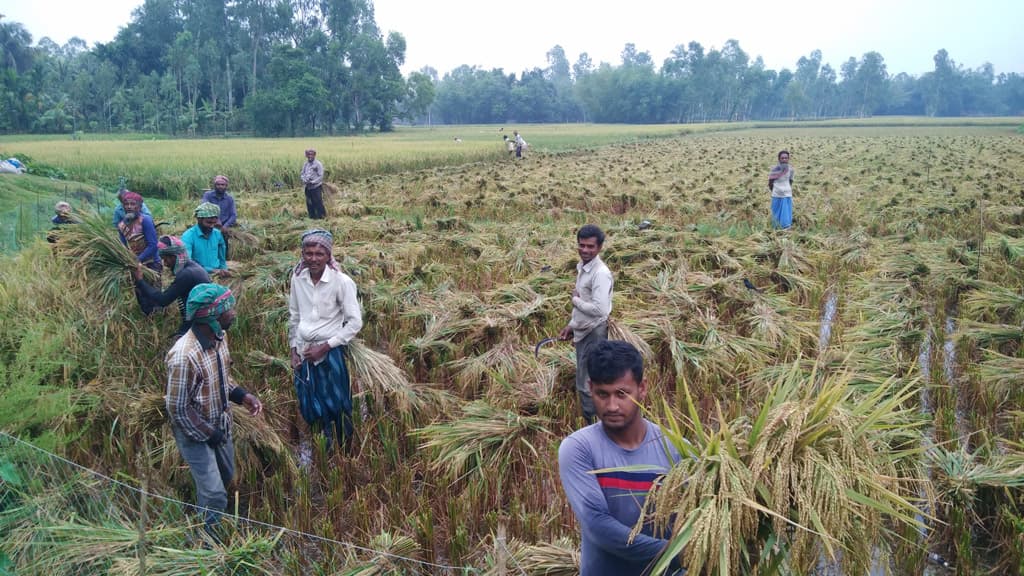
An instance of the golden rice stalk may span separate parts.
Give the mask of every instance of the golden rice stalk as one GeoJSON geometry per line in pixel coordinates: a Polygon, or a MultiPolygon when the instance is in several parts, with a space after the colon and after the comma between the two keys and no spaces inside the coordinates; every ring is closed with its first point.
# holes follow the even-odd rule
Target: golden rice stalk
{"type": "Polygon", "coordinates": [[[388,355],[376,351],[368,347],[358,338],[348,344],[349,369],[352,374],[354,387],[370,395],[380,405],[391,404],[396,409],[403,412],[418,412],[424,409],[423,400],[409,382],[405,374],[388,355]]]}
{"type": "Polygon", "coordinates": [[[626,323],[618,321],[614,318],[609,318],[608,323],[608,338],[614,340],[620,340],[625,341],[631,344],[639,350],[642,356],[649,361],[654,358],[654,352],[648,343],[633,331],[630,328],[626,323]]]}
{"type": "Polygon", "coordinates": [[[402,535],[395,535],[385,531],[373,537],[368,547],[377,552],[371,558],[360,562],[357,566],[346,569],[341,573],[345,576],[382,576],[396,574],[417,574],[422,567],[419,563],[405,559],[414,559],[422,552],[419,544],[412,538],[402,535]]]}
{"type": "MultiPolygon", "coordinates": [[[[551,542],[544,542],[531,545],[515,539],[508,542],[506,552],[508,558],[503,569],[492,561],[482,576],[501,576],[511,574],[523,573],[528,576],[575,576],[579,574],[580,566],[580,548],[568,538],[563,537],[551,542]]],[[[503,552],[495,550],[493,556],[503,552]]]]}
{"type": "MultiPolygon", "coordinates": [[[[72,269],[81,270],[90,289],[90,293],[104,303],[112,303],[120,297],[123,287],[131,285],[129,271],[135,269],[139,259],[120,240],[116,231],[107,220],[97,216],[84,219],[80,224],[65,227],[55,251],[71,264],[72,269]]],[[[143,266],[144,278],[151,283],[158,283],[159,279],[155,272],[143,266]]]]}
{"type": "Polygon", "coordinates": [[[983,350],[985,360],[974,365],[970,368],[976,375],[976,381],[980,382],[987,389],[991,390],[996,397],[1006,397],[1024,387],[1024,359],[1005,355],[993,350],[983,350]]]}
{"type": "Polygon", "coordinates": [[[474,401],[463,406],[461,418],[449,422],[433,424],[413,431],[413,435],[423,440],[421,447],[436,452],[431,468],[442,473],[449,481],[454,482],[466,476],[491,476],[497,474],[500,479],[509,467],[534,462],[539,455],[534,443],[539,435],[551,435],[546,426],[549,419],[537,416],[524,416],[510,410],[499,408],[482,401],[474,401]]]}
{"type": "Polygon", "coordinates": [[[246,260],[261,252],[261,241],[260,237],[242,228],[237,227],[223,228],[221,230],[229,244],[232,258],[246,260]]]}
{"type": "Polygon", "coordinates": [[[282,530],[272,538],[250,535],[244,536],[236,534],[227,545],[216,545],[209,547],[198,547],[184,548],[161,545],[154,546],[146,554],[146,575],[141,574],[139,559],[135,556],[120,556],[113,559],[110,573],[121,576],[187,576],[199,574],[263,574],[269,576],[280,573],[273,563],[273,554],[284,531],[282,530]]]}

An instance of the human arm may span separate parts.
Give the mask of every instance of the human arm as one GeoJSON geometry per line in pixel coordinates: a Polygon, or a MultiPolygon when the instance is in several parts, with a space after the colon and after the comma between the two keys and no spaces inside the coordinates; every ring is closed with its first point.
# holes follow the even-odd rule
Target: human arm
{"type": "Polygon", "coordinates": [[[298,352],[298,348],[300,344],[298,336],[298,326],[301,319],[301,315],[296,288],[296,277],[293,275],[291,279],[288,308],[289,309],[288,332],[288,339],[290,351],[291,365],[293,369],[297,369],[302,363],[302,359],[298,352]]]}
{"type": "Polygon", "coordinates": [[[150,216],[142,215],[142,230],[146,244],[146,248],[139,254],[138,259],[141,262],[150,262],[156,258],[158,250],[158,246],[157,233],[154,222],[150,216]]]}
{"type": "Polygon", "coordinates": [[[336,297],[336,301],[339,307],[339,312],[342,316],[342,325],[323,342],[316,345],[307,347],[302,354],[303,358],[318,363],[331,349],[349,344],[362,327],[363,323],[356,285],[347,275],[337,274],[340,284],[336,297]]]}
{"type": "Polygon", "coordinates": [[[667,544],[667,540],[656,538],[640,533],[630,542],[632,527],[622,523],[611,514],[606,498],[598,483],[597,477],[592,473],[597,467],[588,445],[578,438],[570,436],[561,443],[559,450],[559,473],[564,490],[586,540],[608,553],[633,562],[645,564],[655,559],[667,544]]]}
{"type": "MultiPolygon", "coordinates": [[[[229,370],[225,370],[228,383],[228,399],[234,403],[244,406],[252,416],[258,416],[262,411],[262,404],[256,396],[240,386],[235,382],[229,370]]],[[[230,355],[227,351],[227,346],[224,347],[225,353],[224,364],[229,368],[232,364],[230,355]]]]}
{"type": "Polygon", "coordinates": [[[606,268],[602,268],[594,277],[592,287],[590,300],[585,300],[574,290],[572,301],[574,307],[589,317],[607,317],[611,311],[611,304],[613,281],[611,274],[606,268]]]}
{"type": "Polygon", "coordinates": [[[222,207],[220,216],[221,216],[220,224],[222,228],[226,228],[233,227],[237,220],[237,213],[234,199],[229,195],[225,195],[226,201],[222,207]]]}

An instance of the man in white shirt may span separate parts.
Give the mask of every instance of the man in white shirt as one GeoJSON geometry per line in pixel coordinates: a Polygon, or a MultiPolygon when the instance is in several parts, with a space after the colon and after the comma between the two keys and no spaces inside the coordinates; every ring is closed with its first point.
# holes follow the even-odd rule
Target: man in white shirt
{"type": "Polygon", "coordinates": [[[588,353],[597,343],[607,340],[607,324],[612,305],[613,276],[599,256],[605,239],[605,233],[596,225],[586,224],[577,231],[577,249],[581,260],[577,265],[577,279],[572,294],[573,309],[570,321],[558,335],[561,340],[573,340],[576,351],[576,386],[584,419],[589,423],[595,422],[596,414],[588,383],[586,360],[588,353]]]}
{"type": "Polygon", "coordinates": [[[291,350],[291,364],[295,372],[294,382],[302,417],[316,431],[322,431],[330,441],[335,432],[338,443],[350,451],[354,432],[352,420],[352,400],[349,375],[344,356],[345,348],[362,327],[362,317],[355,282],[340,270],[332,255],[333,237],[327,230],[315,229],[303,234],[301,242],[301,258],[292,276],[289,303],[289,339],[291,350]]]}

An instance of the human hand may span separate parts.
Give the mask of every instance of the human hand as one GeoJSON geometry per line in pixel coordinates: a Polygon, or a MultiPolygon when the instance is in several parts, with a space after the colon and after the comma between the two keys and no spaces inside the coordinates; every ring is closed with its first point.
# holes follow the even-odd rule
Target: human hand
{"type": "Polygon", "coordinates": [[[141,264],[136,262],[135,266],[131,270],[131,274],[135,281],[140,281],[143,279],[144,275],[141,264]]]}
{"type": "Polygon", "coordinates": [[[261,413],[263,408],[261,401],[257,397],[250,393],[247,393],[243,399],[243,404],[252,416],[257,416],[261,413]]]}
{"type": "Polygon", "coordinates": [[[220,278],[227,278],[231,276],[231,274],[229,270],[225,269],[215,269],[214,272],[215,276],[219,277],[220,278]]]}
{"type": "Polygon", "coordinates": [[[325,342],[305,349],[302,356],[304,360],[308,360],[314,362],[318,362],[327,355],[331,348],[330,345],[325,342]]]}
{"type": "Polygon", "coordinates": [[[223,431],[218,429],[213,432],[206,441],[207,445],[212,448],[217,448],[225,443],[226,439],[223,431]]]}
{"type": "Polygon", "coordinates": [[[571,339],[573,335],[573,331],[571,327],[567,325],[567,326],[562,329],[558,335],[558,339],[562,341],[566,341],[571,339]]]}
{"type": "Polygon", "coordinates": [[[291,366],[293,370],[298,369],[301,365],[303,361],[302,357],[298,353],[295,348],[291,348],[291,366]]]}

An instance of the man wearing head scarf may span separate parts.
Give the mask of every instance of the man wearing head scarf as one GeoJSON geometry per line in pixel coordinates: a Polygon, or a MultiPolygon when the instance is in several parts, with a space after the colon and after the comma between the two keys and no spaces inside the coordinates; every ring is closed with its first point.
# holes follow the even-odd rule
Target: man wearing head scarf
{"type": "Polygon", "coordinates": [[[51,243],[55,243],[59,236],[59,232],[65,225],[78,223],[77,218],[73,216],[71,205],[65,201],[58,201],[55,206],[55,214],[51,219],[52,226],[50,231],[47,235],[47,241],[51,243]]]}
{"type": "Polygon", "coordinates": [[[218,175],[213,178],[212,183],[213,188],[204,192],[201,201],[215,204],[220,208],[219,217],[219,222],[215,227],[222,232],[225,242],[225,254],[226,258],[230,258],[230,234],[224,229],[229,229],[235,226],[237,220],[237,216],[234,197],[228,192],[229,181],[227,177],[222,175],[218,175]]]}
{"type": "MultiPolygon", "coordinates": [[[[117,226],[120,239],[138,258],[138,262],[155,271],[159,275],[162,269],[162,265],[158,255],[158,244],[156,227],[151,217],[139,212],[143,201],[141,196],[135,192],[125,191],[122,195],[122,203],[125,209],[124,216],[117,226]]],[[[137,288],[135,292],[143,315],[149,315],[156,309],[157,305],[151,301],[137,288]]]]}
{"type": "Polygon", "coordinates": [[[198,507],[202,508],[206,529],[216,538],[215,527],[227,505],[227,488],[234,476],[234,452],[232,438],[232,417],[228,401],[245,406],[254,417],[261,413],[262,405],[258,398],[237,385],[230,375],[231,360],[225,332],[235,320],[235,299],[230,290],[217,284],[206,283],[195,286],[190,292],[186,301],[186,319],[192,321],[191,329],[175,343],[165,357],[168,374],[165,404],[176,443],[182,456],[189,466],[194,481],[198,507]]]}
{"type": "Polygon", "coordinates": [[[158,253],[164,266],[172,270],[174,279],[168,289],[161,292],[144,280],[142,268],[136,268],[134,275],[136,289],[157,306],[165,307],[176,300],[181,316],[181,322],[171,339],[176,340],[187,332],[193,323],[187,319],[186,308],[186,301],[192,289],[197,285],[211,282],[209,275],[199,264],[189,259],[183,242],[175,236],[162,236],[158,243],[158,253]]]}
{"type": "Polygon", "coordinates": [[[340,271],[332,254],[333,238],[330,232],[315,228],[303,234],[301,240],[301,258],[292,275],[289,303],[289,340],[291,348],[291,365],[295,371],[294,382],[302,417],[316,431],[323,431],[330,442],[333,435],[347,450],[351,450],[354,431],[352,420],[352,399],[349,375],[344,356],[346,347],[361,329],[363,323],[356,285],[350,277],[340,271]]]}
{"type": "MultiPolygon", "coordinates": [[[[113,222],[115,229],[123,219],[126,212],[123,202],[123,196],[128,190],[124,189],[120,189],[117,194],[118,203],[115,207],[113,213],[113,222]]],[[[144,200],[141,205],[141,209],[139,211],[143,214],[152,218],[152,215],[144,200]]]]}
{"type": "Polygon", "coordinates": [[[188,257],[198,263],[212,276],[227,276],[226,245],[223,234],[217,227],[219,220],[219,207],[215,204],[208,202],[203,202],[194,211],[197,223],[184,232],[181,239],[186,248],[188,257]]]}
{"type": "Polygon", "coordinates": [[[300,178],[305,188],[306,203],[309,219],[322,219],[326,217],[326,211],[323,202],[323,192],[322,187],[324,175],[324,168],[321,162],[316,159],[317,151],[311,148],[305,151],[307,161],[303,166],[300,173],[300,178]]]}

